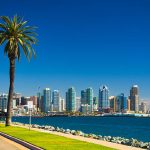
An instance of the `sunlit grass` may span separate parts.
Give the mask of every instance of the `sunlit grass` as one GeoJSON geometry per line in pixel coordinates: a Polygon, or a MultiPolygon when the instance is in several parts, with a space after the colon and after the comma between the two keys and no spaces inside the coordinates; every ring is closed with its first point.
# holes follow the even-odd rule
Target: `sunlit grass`
{"type": "Polygon", "coordinates": [[[10,126],[11,127],[5,127],[4,125],[0,125],[0,131],[4,133],[8,134],[12,136],[28,142],[32,144],[47,150],[114,150],[111,148],[109,148],[102,146],[90,143],[84,142],[77,140],[72,139],[47,133],[40,132],[31,130],[30,132],[28,129],[18,127],[14,127],[10,126]]]}

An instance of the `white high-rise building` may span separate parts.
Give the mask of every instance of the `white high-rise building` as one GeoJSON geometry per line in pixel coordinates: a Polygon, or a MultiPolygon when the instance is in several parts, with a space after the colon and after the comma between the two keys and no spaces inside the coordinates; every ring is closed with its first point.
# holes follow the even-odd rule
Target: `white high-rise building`
{"type": "Polygon", "coordinates": [[[76,111],[79,112],[81,111],[81,98],[80,97],[76,97],[76,111]]]}

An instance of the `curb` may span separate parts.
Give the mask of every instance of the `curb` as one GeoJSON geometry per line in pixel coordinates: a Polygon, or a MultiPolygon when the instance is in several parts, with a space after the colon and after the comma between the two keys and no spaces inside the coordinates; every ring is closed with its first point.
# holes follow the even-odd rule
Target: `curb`
{"type": "Polygon", "coordinates": [[[6,134],[2,132],[0,132],[0,135],[6,138],[19,144],[25,147],[30,149],[31,150],[43,150],[43,149],[35,146],[29,143],[16,138],[6,134]]]}

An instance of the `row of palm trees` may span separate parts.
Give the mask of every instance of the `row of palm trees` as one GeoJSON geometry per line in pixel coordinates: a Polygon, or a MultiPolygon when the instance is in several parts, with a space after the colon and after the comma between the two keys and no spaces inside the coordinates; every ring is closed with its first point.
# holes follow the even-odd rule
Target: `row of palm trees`
{"type": "Polygon", "coordinates": [[[36,27],[28,26],[27,25],[27,21],[25,21],[21,18],[16,15],[12,18],[11,18],[7,16],[1,16],[0,19],[0,45],[4,45],[4,54],[8,56],[9,61],[10,65],[9,72],[10,81],[8,99],[7,110],[6,121],[5,125],[8,126],[12,125],[11,124],[12,108],[12,103],[14,88],[15,69],[15,64],[16,60],[20,61],[20,57],[23,52],[24,54],[28,60],[29,62],[33,54],[35,58],[36,56],[36,54],[33,48],[33,45],[37,43],[37,35],[35,32],[36,27]]]}

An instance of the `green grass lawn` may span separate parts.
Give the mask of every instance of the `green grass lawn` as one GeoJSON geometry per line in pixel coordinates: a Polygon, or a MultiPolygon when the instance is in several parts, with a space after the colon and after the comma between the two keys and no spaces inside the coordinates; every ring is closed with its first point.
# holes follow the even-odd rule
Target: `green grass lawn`
{"type": "Polygon", "coordinates": [[[51,134],[47,133],[45,133],[34,131],[33,130],[29,131],[28,129],[18,127],[14,127],[10,126],[11,127],[5,127],[4,125],[0,124],[0,131],[4,133],[8,134],[12,136],[28,142],[32,144],[47,150],[114,150],[111,148],[109,148],[102,146],[90,143],[84,142],[77,140],[67,138],[51,134]]]}

